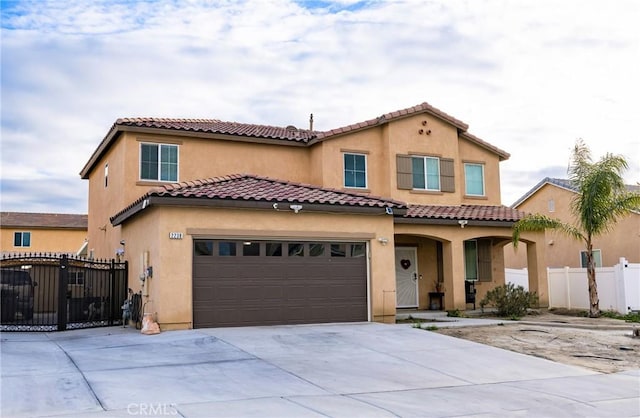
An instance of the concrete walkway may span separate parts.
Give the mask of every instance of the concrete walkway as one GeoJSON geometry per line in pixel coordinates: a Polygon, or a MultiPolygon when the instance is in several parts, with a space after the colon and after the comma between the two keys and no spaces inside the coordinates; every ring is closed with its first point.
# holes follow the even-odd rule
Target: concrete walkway
{"type": "Polygon", "coordinates": [[[173,416],[184,417],[477,417],[525,416],[542,417],[640,417],[640,370],[607,375],[413,328],[409,325],[386,325],[374,323],[313,325],[207,329],[166,332],[153,336],[146,336],[133,329],[109,328],[48,333],[2,333],[1,338],[1,397],[0,416],[5,417],[41,417],[45,416],[88,417],[173,416]]]}

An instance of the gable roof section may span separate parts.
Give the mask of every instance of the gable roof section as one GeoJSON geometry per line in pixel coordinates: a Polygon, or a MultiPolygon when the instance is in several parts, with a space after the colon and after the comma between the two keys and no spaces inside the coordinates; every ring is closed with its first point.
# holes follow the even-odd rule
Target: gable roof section
{"type": "MultiPolygon", "coordinates": [[[[567,190],[576,194],[578,190],[571,180],[565,179],[546,177],[542,180],[510,206],[513,208],[516,208],[527,200],[545,185],[548,184],[567,190]]],[[[636,185],[625,185],[627,192],[640,193],[640,186],[636,185]]]]}
{"type": "Polygon", "coordinates": [[[468,130],[468,125],[461,121],[432,106],[426,102],[424,102],[418,105],[384,114],[376,118],[323,132],[317,132],[317,139],[322,140],[331,137],[365,129],[370,127],[387,123],[391,121],[408,117],[417,114],[424,113],[428,113],[445,121],[462,131],[468,130]]]}
{"type": "Polygon", "coordinates": [[[510,227],[514,223],[524,217],[525,213],[509,207],[501,205],[497,206],[483,205],[410,205],[406,214],[401,218],[395,218],[395,223],[410,223],[443,224],[448,225],[459,224],[459,221],[468,221],[463,225],[496,226],[510,227]]]}
{"type": "Polygon", "coordinates": [[[70,214],[42,213],[10,212],[0,212],[0,224],[2,227],[43,229],[47,228],[56,229],[71,229],[86,230],[88,227],[88,215],[70,214]]]}
{"type": "Polygon", "coordinates": [[[400,119],[423,113],[431,114],[449,123],[458,129],[462,137],[498,155],[501,160],[507,160],[510,155],[506,152],[472,135],[467,133],[468,125],[425,102],[418,105],[384,114],[376,118],[326,131],[318,131],[294,128],[294,126],[281,127],[220,121],[216,119],[183,119],[161,118],[123,118],[117,119],[81,171],[80,174],[83,179],[87,179],[94,166],[115,141],[121,132],[161,133],[186,135],[204,137],[215,137],[243,141],[269,142],[284,145],[310,146],[316,143],[350,133],[382,125],[400,119]]]}
{"type": "Polygon", "coordinates": [[[152,189],[131,205],[109,219],[114,226],[121,224],[133,216],[150,206],[157,205],[227,207],[291,211],[290,205],[303,205],[302,211],[343,212],[385,214],[388,208],[401,214],[406,213],[406,205],[399,201],[307,185],[245,174],[240,174],[166,185],[152,189]]]}

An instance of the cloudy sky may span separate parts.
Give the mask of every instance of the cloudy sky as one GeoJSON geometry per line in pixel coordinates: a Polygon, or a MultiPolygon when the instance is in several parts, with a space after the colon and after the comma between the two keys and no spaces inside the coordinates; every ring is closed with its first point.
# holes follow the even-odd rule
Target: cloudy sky
{"type": "Polygon", "coordinates": [[[93,0],[19,1],[1,0],[1,211],[87,213],[87,184],[78,173],[117,117],[165,117],[210,118],[249,123],[307,127],[309,114],[314,113],[315,129],[325,130],[376,117],[387,112],[427,102],[469,124],[469,132],[511,153],[511,159],[501,164],[502,203],[510,205],[545,176],[565,177],[571,149],[577,138],[583,138],[597,159],[606,152],[625,155],[631,165],[625,179],[630,185],[640,181],[640,142],[637,128],[640,90],[640,2],[635,0],[597,1],[418,0],[400,1],[301,1],[285,0],[157,1],[93,0]]]}

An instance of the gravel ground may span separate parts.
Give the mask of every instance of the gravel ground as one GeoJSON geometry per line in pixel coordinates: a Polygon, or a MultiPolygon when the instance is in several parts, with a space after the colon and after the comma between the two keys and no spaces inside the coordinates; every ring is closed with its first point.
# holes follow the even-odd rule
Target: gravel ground
{"type": "Polygon", "coordinates": [[[640,324],[607,318],[588,318],[547,313],[536,315],[529,315],[520,321],[505,320],[504,325],[455,328],[442,328],[435,331],[440,333],[526,354],[540,357],[561,363],[579,366],[604,373],[612,373],[640,368],[640,338],[632,336],[634,328],[640,328],[640,324]]]}

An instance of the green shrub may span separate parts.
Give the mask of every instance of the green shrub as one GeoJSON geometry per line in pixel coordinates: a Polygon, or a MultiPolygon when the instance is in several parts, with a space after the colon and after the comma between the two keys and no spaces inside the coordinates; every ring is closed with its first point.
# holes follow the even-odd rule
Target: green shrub
{"type": "Polygon", "coordinates": [[[534,292],[528,292],[521,286],[516,287],[513,283],[509,283],[495,288],[487,293],[480,303],[480,307],[484,310],[485,306],[491,306],[497,308],[497,315],[501,317],[507,317],[513,319],[520,318],[526,314],[527,310],[538,303],[538,295],[534,292]]]}
{"type": "Polygon", "coordinates": [[[455,310],[447,310],[447,316],[450,317],[466,317],[466,315],[458,309],[453,309],[455,310]]]}
{"type": "Polygon", "coordinates": [[[640,313],[636,312],[631,312],[627,314],[623,315],[617,312],[613,311],[601,311],[601,316],[604,317],[623,320],[627,322],[631,322],[638,323],[640,322],[640,313]]]}

